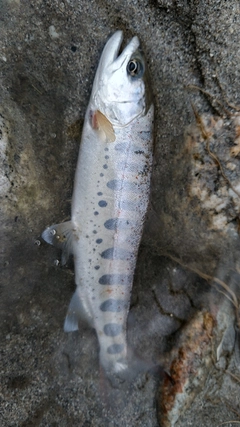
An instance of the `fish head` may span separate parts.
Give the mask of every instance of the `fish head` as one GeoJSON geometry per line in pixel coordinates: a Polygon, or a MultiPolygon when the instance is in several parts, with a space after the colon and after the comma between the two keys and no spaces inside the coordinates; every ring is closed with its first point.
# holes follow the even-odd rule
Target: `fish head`
{"type": "Polygon", "coordinates": [[[114,126],[121,127],[126,126],[137,117],[145,116],[150,106],[148,82],[145,63],[143,54],[140,48],[140,43],[137,36],[133,37],[120,54],[119,53],[123,38],[123,31],[116,31],[106,44],[102,53],[94,81],[91,99],[92,109],[101,111],[114,126]]]}

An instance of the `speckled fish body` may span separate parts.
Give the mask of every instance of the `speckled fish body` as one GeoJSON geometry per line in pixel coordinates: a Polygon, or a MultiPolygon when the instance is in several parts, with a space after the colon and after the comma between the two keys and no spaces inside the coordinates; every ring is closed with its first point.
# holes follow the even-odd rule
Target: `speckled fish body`
{"type": "Polygon", "coordinates": [[[86,114],[76,172],[72,202],[72,221],[50,227],[43,232],[43,239],[52,244],[62,242],[61,246],[67,254],[71,252],[74,256],[76,291],[70,304],[64,327],[65,331],[72,331],[78,329],[78,318],[84,316],[96,331],[100,346],[100,361],[107,372],[118,372],[127,368],[126,325],[137,255],[149,199],[152,158],[153,133],[153,110],[145,80],[145,66],[143,57],[139,50],[139,40],[135,36],[118,57],[118,54],[122,40],[122,31],[117,31],[108,41],[103,51],[95,78],[88,108],[86,114]]]}

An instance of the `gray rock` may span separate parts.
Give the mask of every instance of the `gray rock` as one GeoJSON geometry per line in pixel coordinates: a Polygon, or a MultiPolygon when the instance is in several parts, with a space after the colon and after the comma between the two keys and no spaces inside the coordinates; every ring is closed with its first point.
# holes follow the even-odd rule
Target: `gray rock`
{"type": "Polygon", "coordinates": [[[164,373],[146,374],[150,367],[160,364],[167,371],[177,350],[184,324],[190,322],[197,310],[210,310],[216,320],[213,344],[213,364],[206,364],[200,393],[197,389],[185,413],[180,410],[175,418],[177,426],[193,425],[198,427],[217,424],[235,418],[235,413],[229,414],[229,407],[237,409],[240,383],[224,370],[235,370],[235,362],[229,353],[221,363],[214,362],[217,349],[236,316],[231,304],[225,305],[226,298],[213,288],[209,275],[221,279],[239,296],[239,240],[240,144],[239,91],[240,77],[238,1],[227,2],[223,0],[205,1],[115,1],[53,0],[26,2],[15,0],[0,0],[1,19],[0,36],[0,137],[1,297],[0,302],[1,336],[1,404],[1,426],[125,426],[158,426],[155,397],[164,373]],[[42,242],[40,235],[47,225],[63,221],[70,216],[70,200],[83,120],[100,54],[106,40],[117,29],[123,29],[126,39],[135,34],[139,36],[148,61],[156,107],[156,142],[151,207],[139,256],[128,328],[128,339],[136,378],[128,382],[110,384],[99,367],[97,342],[94,332],[84,325],[79,332],[67,335],[62,330],[66,310],[75,286],[72,265],[63,268],[59,266],[60,252],[42,242]],[[225,313],[224,322],[220,323],[221,313],[225,313]]]}

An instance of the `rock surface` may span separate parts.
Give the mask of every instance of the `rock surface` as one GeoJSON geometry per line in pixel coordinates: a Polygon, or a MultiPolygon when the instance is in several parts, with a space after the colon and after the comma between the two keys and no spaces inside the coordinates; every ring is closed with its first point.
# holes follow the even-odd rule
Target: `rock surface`
{"type": "MultiPolygon", "coordinates": [[[[142,2],[137,0],[111,2],[107,0],[34,0],[0,0],[0,100],[0,147],[1,291],[0,306],[1,332],[0,385],[0,426],[74,426],[135,426],[154,427],[159,425],[203,427],[239,419],[239,381],[233,347],[239,292],[239,266],[240,122],[240,59],[239,2],[219,0],[210,1],[160,0],[142,2]],[[135,34],[139,35],[148,62],[156,108],[156,142],[151,207],[139,256],[128,328],[129,345],[142,370],[133,381],[110,385],[99,368],[97,342],[94,332],[83,325],[79,333],[63,334],[62,327],[67,307],[75,286],[72,266],[59,267],[59,253],[41,241],[40,236],[46,226],[67,219],[70,214],[70,202],[83,120],[100,54],[106,40],[116,29],[122,29],[126,39],[135,34]],[[164,386],[168,372],[170,382],[175,379],[171,370],[177,363],[180,348],[192,363],[191,331],[206,312],[211,314],[214,323],[212,338],[206,338],[201,354],[207,354],[207,362],[201,365],[201,377],[193,388],[182,387],[181,403],[172,416],[164,412],[162,403],[167,396],[164,386]],[[145,372],[154,364],[163,366],[161,372],[145,372]],[[235,308],[223,294],[223,290],[231,299],[236,295],[235,308]],[[234,295],[224,288],[223,282],[233,291],[234,295]]],[[[183,385],[181,370],[176,380],[183,385]]]]}

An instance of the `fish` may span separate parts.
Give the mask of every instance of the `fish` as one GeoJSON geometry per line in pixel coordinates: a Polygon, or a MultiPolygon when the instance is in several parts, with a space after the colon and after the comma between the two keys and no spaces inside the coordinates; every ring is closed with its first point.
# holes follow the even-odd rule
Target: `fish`
{"type": "Polygon", "coordinates": [[[73,255],[76,290],[71,300],[64,324],[64,332],[78,331],[80,319],[85,319],[96,331],[100,349],[100,363],[107,375],[118,374],[127,370],[129,365],[127,346],[127,320],[138,251],[149,201],[153,154],[153,140],[154,108],[145,61],[138,37],[134,36],[120,53],[120,49],[123,41],[123,32],[118,30],[108,40],[103,50],[95,76],[91,94],[85,117],[75,176],[71,210],[71,220],[63,223],[50,226],[42,233],[42,238],[48,243],[62,249],[62,264],[66,263],[69,255],[73,255]]]}

